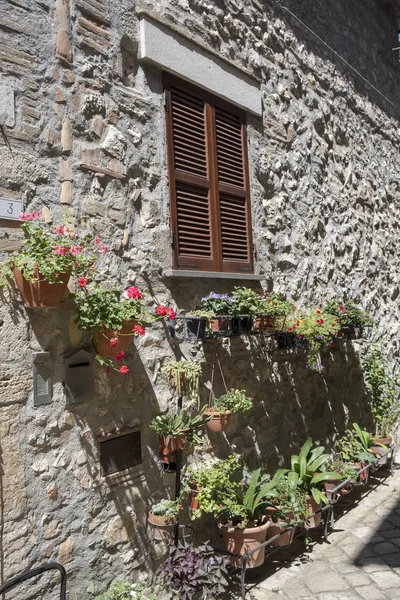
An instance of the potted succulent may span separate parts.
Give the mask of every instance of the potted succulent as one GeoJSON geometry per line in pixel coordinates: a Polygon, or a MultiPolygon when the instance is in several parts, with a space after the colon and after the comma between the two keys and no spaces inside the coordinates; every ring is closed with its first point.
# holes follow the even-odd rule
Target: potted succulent
{"type": "Polygon", "coordinates": [[[232,307],[232,328],[234,333],[239,334],[246,334],[250,333],[253,327],[253,318],[259,313],[260,295],[252,289],[241,286],[239,287],[235,287],[232,293],[232,296],[235,301],[232,307]]]}
{"type": "Polygon", "coordinates": [[[293,304],[284,299],[283,295],[271,292],[273,293],[266,293],[259,298],[258,311],[255,319],[254,330],[260,332],[274,332],[276,329],[276,325],[277,317],[284,318],[294,310],[293,304]]]}
{"type": "Polygon", "coordinates": [[[289,480],[285,471],[280,469],[274,475],[272,482],[272,492],[269,498],[270,504],[267,508],[267,513],[272,522],[267,531],[267,540],[272,538],[279,534],[278,538],[271,542],[271,546],[287,546],[292,542],[296,528],[296,525],[300,525],[303,521],[304,517],[307,513],[307,492],[292,478],[289,480]]]}
{"type": "Polygon", "coordinates": [[[176,452],[181,451],[185,448],[187,442],[194,444],[200,444],[202,441],[197,432],[206,424],[208,418],[203,416],[204,410],[192,418],[184,411],[177,413],[172,411],[163,414],[157,415],[150,424],[149,427],[158,434],[160,453],[163,463],[170,466],[170,471],[174,470],[172,464],[176,463],[176,452]]]}
{"type": "Polygon", "coordinates": [[[245,390],[234,389],[232,388],[223,395],[214,399],[213,406],[207,407],[204,414],[210,417],[210,419],[207,423],[207,428],[213,432],[221,432],[225,430],[229,423],[231,415],[241,411],[245,412],[251,410],[253,403],[253,399],[246,395],[245,390]]]}
{"type": "Polygon", "coordinates": [[[213,548],[206,543],[197,548],[192,544],[179,545],[171,547],[170,555],[162,566],[160,572],[163,582],[174,598],[181,600],[197,600],[219,598],[229,584],[226,578],[229,561],[226,557],[216,554],[213,548]]]}
{"type": "Polygon", "coordinates": [[[298,455],[291,455],[291,470],[286,472],[289,483],[294,486],[302,488],[308,495],[306,508],[310,516],[307,519],[307,527],[318,527],[321,520],[321,514],[320,509],[322,503],[327,504],[328,500],[322,489],[324,481],[331,480],[341,480],[341,474],[325,470],[331,459],[330,454],[324,454],[324,447],[320,446],[312,448],[313,442],[309,437],[302,447],[298,455]]]}
{"type": "MultiPolygon", "coordinates": [[[[255,550],[248,558],[246,564],[246,568],[254,568],[259,566],[264,562],[265,546],[254,550],[264,542],[271,522],[267,517],[266,509],[269,504],[268,500],[273,486],[268,475],[261,475],[262,470],[258,469],[252,473],[249,483],[243,481],[241,486],[236,488],[235,493],[232,497],[231,490],[226,495],[219,510],[220,521],[218,525],[222,534],[226,549],[231,553],[242,555],[255,550]]],[[[238,559],[231,557],[231,563],[238,566],[238,559]]]]}
{"type": "Polygon", "coordinates": [[[19,218],[22,222],[21,227],[26,235],[22,248],[17,254],[12,256],[2,268],[0,274],[0,286],[7,285],[13,273],[25,307],[35,308],[42,307],[52,308],[58,306],[65,293],[70,276],[78,277],[83,281],[93,268],[99,254],[107,251],[107,247],[101,244],[101,240],[97,238],[93,242],[90,235],[79,236],[70,226],[62,224],[52,226],[43,222],[39,211],[34,213],[22,213],[19,218]]]}
{"type": "Polygon", "coordinates": [[[352,300],[342,300],[330,299],[324,308],[324,312],[333,316],[339,321],[340,327],[337,332],[337,337],[341,338],[354,339],[360,337],[363,326],[368,326],[372,324],[372,318],[370,314],[365,311],[352,300]]]}
{"type": "Polygon", "coordinates": [[[144,310],[143,293],[135,286],[128,287],[122,294],[119,290],[107,290],[95,283],[87,285],[87,280],[79,283],[80,288],[73,295],[77,310],[77,316],[75,322],[79,330],[87,330],[91,333],[93,345],[97,354],[96,358],[103,364],[112,365],[111,361],[103,360],[113,357],[120,361],[134,336],[146,333],[139,321],[144,318],[144,310]]]}
{"type": "Polygon", "coordinates": [[[235,304],[235,299],[227,294],[217,294],[212,292],[207,296],[202,298],[201,303],[201,308],[208,313],[212,313],[213,317],[211,319],[211,328],[214,333],[223,332],[224,335],[231,331],[231,316],[234,304],[235,304]]]}
{"type": "Polygon", "coordinates": [[[173,534],[175,526],[178,520],[177,518],[179,510],[183,507],[179,504],[179,500],[171,501],[173,500],[164,499],[151,506],[148,518],[148,522],[152,527],[154,539],[167,541],[173,534]]]}
{"type": "Polygon", "coordinates": [[[325,314],[321,310],[317,309],[307,313],[296,313],[288,319],[287,326],[289,332],[297,334],[299,338],[307,343],[307,368],[318,372],[322,372],[324,367],[321,361],[320,354],[321,348],[325,345],[332,345],[338,329],[338,323],[336,318],[329,314],[325,314]]]}
{"type": "Polygon", "coordinates": [[[201,366],[193,361],[169,361],[162,369],[162,373],[168,377],[170,384],[175,390],[178,396],[188,396],[198,401],[199,401],[199,391],[200,379],[202,372],[201,366]]]}

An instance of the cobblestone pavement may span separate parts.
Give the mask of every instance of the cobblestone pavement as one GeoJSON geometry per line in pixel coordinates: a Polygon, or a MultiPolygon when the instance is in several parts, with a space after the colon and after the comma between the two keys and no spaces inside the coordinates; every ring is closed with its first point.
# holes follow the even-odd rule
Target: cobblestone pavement
{"type": "Polygon", "coordinates": [[[296,600],[400,600],[400,471],[396,470],[393,477],[379,471],[367,486],[361,486],[343,498],[338,509],[341,514],[335,525],[335,531],[330,534],[327,542],[323,541],[319,530],[313,534],[314,541],[308,551],[304,551],[304,541],[296,540],[287,550],[280,550],[267,558],[261,570],[248,571],[246,579],[249,592],[247,597],[256,600],[277,600],[281,599],[296,600]]]}

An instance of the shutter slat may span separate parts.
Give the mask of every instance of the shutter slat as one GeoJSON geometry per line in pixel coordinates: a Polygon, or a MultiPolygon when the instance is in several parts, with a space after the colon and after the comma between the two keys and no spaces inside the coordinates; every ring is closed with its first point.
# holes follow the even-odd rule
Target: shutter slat
{"type": "Polygon", "coordinates": [[[242,135],[242,124],[239,118],[228,114],[217,106],[215,109],[216,133],[218,167],[218,178],[219,182],[235,186],[244,189],[244,165],[242,135]]]}
{"type": "Polygon", "coordinates": [[[249,247],[247,229],[247,219],[246,200],[227,196],[221,194],[220,201],[221,236],[222,242],[222,252],[223,260],[242,261],[249,261],[249,247]]]}
{"type": "Polygon", "coordinates": [[[206,133],[205,126],[204,103],[190,94],[171,86],[172,129],[174,148],[174,164],[176,170],[198,176],[207,177],[206,133]]]}
{"type": "Polygon", "coordinates": [[[177,182],[176,190],[178,250],[180,255],[209,258],[211,255],[211,241],[210,222],[208,190],[187,185],[177,182]]]}

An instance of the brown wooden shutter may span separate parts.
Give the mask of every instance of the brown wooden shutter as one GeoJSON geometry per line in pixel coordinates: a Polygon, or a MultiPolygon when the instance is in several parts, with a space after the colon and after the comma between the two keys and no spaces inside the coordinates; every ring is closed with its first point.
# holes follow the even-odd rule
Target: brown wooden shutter
{"type": "Polygon", "coordinates": [[[251,244],[251,222],[249,188],[247,162],[246,134],[244,121],[241,115],[216,105],[215,110],[215,119],[218,183],[218,192],[221,248],[221,270],[229,272],[253,272],[251,244]]]}
{"type": "Polygon", "coordinates": [[[218,105],[214,107],[212,99],[208,94],[171,76],[165,76],[166,93],[169,177],[171,204],[171,222],[174,239],[174,268],[234,272],[252,270],[250,239],[250,219],[245,137],[243,119],[218,105]]]}

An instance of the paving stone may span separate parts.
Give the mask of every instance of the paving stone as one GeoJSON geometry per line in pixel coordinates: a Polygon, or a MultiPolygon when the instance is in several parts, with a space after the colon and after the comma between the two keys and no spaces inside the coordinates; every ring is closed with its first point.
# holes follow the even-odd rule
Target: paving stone
{"type": "Polygon", "coordinates": [[[345,578],[351,586],[356,587],[356,588],[361,586],[368,585],[371,583],[371,579],[369,578],[367,574],[366,574],[361,571],[345,574],[345,578]]]}
{"type": "Polygon", "coordinates": [[[388,565],[393,568],[393,567],[397,567],[400,568],[400,553],[398,549],[397,552],[391,553],[392,554],[381,555],[382,560],[388,565]]]}
{"type": "Polygon", "coordinates": [[[387,539],[397,538],[400,543],[400,538],[399,538],[398,537],[399,533],[399,530],[394,528],[391,525],[391,528],[382,532],[382,536],[386,539],[387,539]]]}
{"type": "Polygon", "coordinates": [[[384,554],[389,554],[389,553],[398,551],[398,548],[393,543],[389,542],[385,542],[379,543],[373,546],[374,551],[379,555],[384,554]]]}
{"type": "Polygon", "coordinates": [[[358,594],[365,600],[386,600],[387,596],[381,591],[375,587],[373,586],[368,586],[364,587],[361,587],[357,589],[358,594]]]}
{"type": "Polygon", "coordinates": [[[350,591],[346,592],[330,592],[319,594],[317,595],[318,600],[360,600],[361,597],[354,591],[350,591]]]}
{"type": "MultiPolygon", "coordinates": [[[[334,567],[340,574],[345,574],[358,571],[359,567],[352,562],[349,561],[347,562],[334,563],[334,567]]],[[[342,562],[345,557],[346,556],[342,556],[342,562]]]]}
{"type": "Polygon", "coordinates": [[[387,571],[388,567],[386,563],[380,558],[374,557],[369,557],[367,558],[361,558],[355,561],[355,564],[363,569],[366,573],[371,573],[379,571],[387,571]]]}
{"type": "Polygon", "coordinates": [[[307,577],[303,577],[303,581],[308,588],[309,588],[311,592],[316,593],[332,591],[340,591],[344,590],[349,589],[349,585],[346,580],[339,576],[337,572],[332,571],[328,571],[318,576],[313,575],[312,570],[307,577]]]}
{"type": "Polygon", "coordinates": [[[397,586],[400,590],[400,577],[395,573],[389,570],[385,572],[374,572],[370,573],[370,577],[371,577],[377,586],[383,590],[389,588],[397,586]]]}

